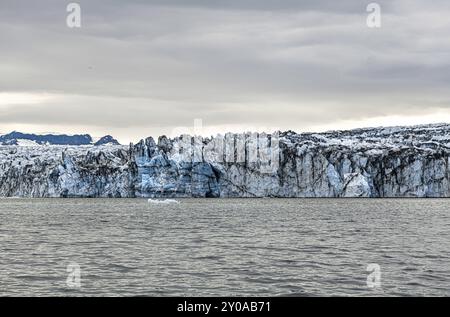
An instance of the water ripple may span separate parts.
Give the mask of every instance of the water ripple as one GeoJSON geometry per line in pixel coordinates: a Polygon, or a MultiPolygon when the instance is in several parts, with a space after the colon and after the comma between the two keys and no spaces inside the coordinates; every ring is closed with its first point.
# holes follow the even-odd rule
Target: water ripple
{"type": "Polygon", "coordinates": [[[186,199],[179,204],[150,204],[144,199],[77,199],[58,200],[54,199],[18,200],[0,200],[0,295],[9,296],[279,296],[450,296],[450,218],[448,214],[450,200],[401,199],[397,200],[313,199],[259,199],[208,200],[186,199]],[[367,266],[372,262],[381,267],[381,286],[375,289],[367,288],[367,266]],[[70,288],[66,282],[71,273],[67,266],[72,263],[79,266],[81,284],[70,288]]]}

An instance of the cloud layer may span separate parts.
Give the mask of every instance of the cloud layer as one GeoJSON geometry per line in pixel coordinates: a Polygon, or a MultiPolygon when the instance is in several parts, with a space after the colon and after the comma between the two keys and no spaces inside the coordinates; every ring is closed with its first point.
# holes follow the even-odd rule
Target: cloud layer
{"type": "Polygon", "coordinates": [[[418,123],[422,120],[439,121],[450,120],[450,40],[450,3],[446,1],[404,0],[378,1],[382,9],[382,28],[372,29],[366,26],[366,3],[356,0],[332,1],[273,1],[269,0],[237,1],[194,0],[190,1],[79,1],[82,9],[82,28],[70,30],[65,23],[67,2],[52,0],[33,1],[3,0],[0,5],[0,131],[25,129],[34,131],[85,132],[96,134],[115,134],[122,141],[134,141],[147,135],[171,134],[176,127],[192,125],[194,118],[201,118],[211,133],[230,129],[238,130],[279,128],[301,131],[353,127],[369,124],[418,123]]]}

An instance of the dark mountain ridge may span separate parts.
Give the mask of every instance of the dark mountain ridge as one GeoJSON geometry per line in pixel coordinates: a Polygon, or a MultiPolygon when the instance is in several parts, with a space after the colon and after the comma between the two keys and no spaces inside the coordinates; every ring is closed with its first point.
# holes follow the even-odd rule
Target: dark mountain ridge
{"type": "Polygon", "coordinates": [[[24,141],[29,144],[42,145],[71,145],[75,146],[80,145],[96,145],[96,146],[109,144],[116,145],[121,145],[118,141],[109,135],[103,137],[96,142],[94,142],[93,138],[88,134],[78,134],[74,135],[58,134],[31,134],[14,131],[8,134],[0,135],[0,145],[18,145],[23,144],[24,141]]]}

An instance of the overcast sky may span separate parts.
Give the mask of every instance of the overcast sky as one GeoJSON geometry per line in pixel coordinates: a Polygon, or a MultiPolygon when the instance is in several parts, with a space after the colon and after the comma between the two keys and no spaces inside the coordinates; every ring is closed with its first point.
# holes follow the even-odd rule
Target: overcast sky
{"type": "Polygon", "coordinates": [[[206,134],[228,131],[272,130],[318,131],[355,127],[443,122],[450,122],[450,0],[399,0],[377,1],[381,6],[381,28],[368,28],[366,6],[373,1],[350,0],[179,0],[77,1],[81,6],[81,28],[69,28],[66,24],[66,6],[72,1],[52,0],[27,1],[19,0],[0,0],[0,132],[5,133],[14,130],[27,132],[89,133],[96,136],[111,134],[123,142],[135,141],[150,135],[175,135],[192,126],[195,118],[202,119],[206,134]]]}

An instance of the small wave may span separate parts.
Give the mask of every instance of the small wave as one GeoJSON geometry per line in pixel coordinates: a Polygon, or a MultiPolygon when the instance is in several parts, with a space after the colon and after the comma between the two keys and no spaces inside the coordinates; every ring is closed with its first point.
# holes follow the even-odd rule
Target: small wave
{"type": "Polygon", "coordinates": [[[176,200],[172,199],[159,200],[153,199],[148,199],[148,203],[155,204],[180,204],[180,202],[176,200]]]}

